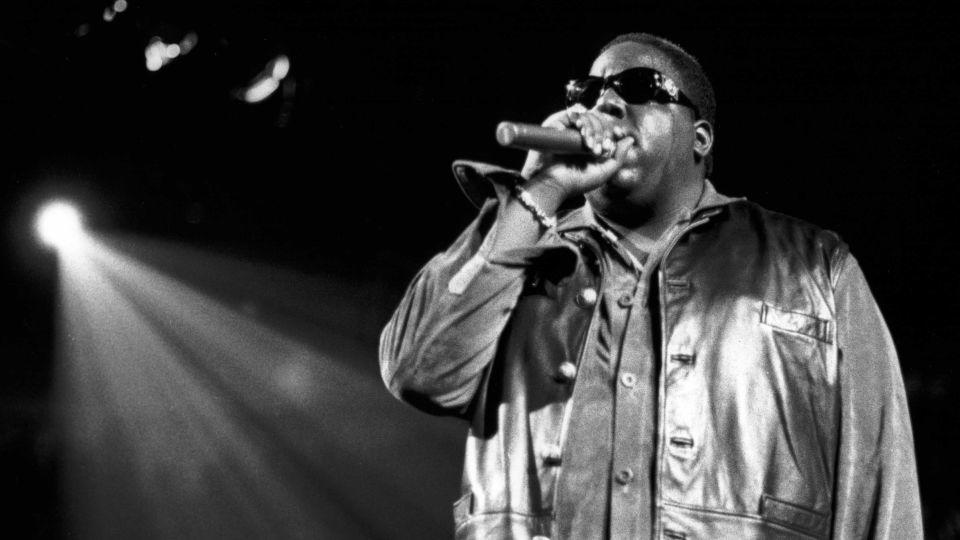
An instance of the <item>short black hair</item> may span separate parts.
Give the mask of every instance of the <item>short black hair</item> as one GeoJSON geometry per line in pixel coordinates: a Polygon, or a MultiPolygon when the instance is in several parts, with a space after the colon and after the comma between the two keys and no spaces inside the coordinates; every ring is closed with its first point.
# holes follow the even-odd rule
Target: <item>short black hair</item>
{"type": "MultiPolygon", "coordinates": [[[[716,100],[713,87],[703,68],[697,59],[677,44],[659,36],[638,32],[619,35],[606,44],[601,50],[601,54],[612,47],[622,43],[635,43],[652,47],[662,53],[675,70],[679,73],[682,80],[678,82],[681,89],[694,103],[698,108],[700,117],[706,120],[716,129],[716,100]]],[[[706,175],[712,174],[713,164],[713,151],[705,159],[706,175]]]]}

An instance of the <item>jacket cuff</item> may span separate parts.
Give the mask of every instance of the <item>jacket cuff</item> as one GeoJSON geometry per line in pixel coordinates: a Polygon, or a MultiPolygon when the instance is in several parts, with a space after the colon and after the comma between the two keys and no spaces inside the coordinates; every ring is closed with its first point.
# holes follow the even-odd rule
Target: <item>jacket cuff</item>
{"type": "Polygon", "coordinates": [[[496,216],[485,235],[482,243],[473,257],[464,264],[449,283],[448,291],[455,294],[462,294],[470,284],[489,265],[513,268],[523,268],[529,266],[549,252],[557,253],[566,250],[575,259],[575,255],[572,250],[562,239],[555,228],[547,229],[535,243],[505,251],[493,256],[491,253],[494,237],[498,230],[497,225],[502,219],[502,213],[512,195],[513,187],[524,180],[517,171],[484,163],[462,160],[453,163],[453,171],[459,185],[469,200],[480,208],[481,221],[484,221],[483,215],[495,212],[496,216]]]}
{"type": "Polygon", "coordinates": [[[482,208],[486,199],[497,198],[502,202],[510,193],[514,185],[524,183],[519,171],[481,162],[466,160],[455,160],[452,165],[453,173],[460,188],[469,201],[477,208],[482,208]]]}

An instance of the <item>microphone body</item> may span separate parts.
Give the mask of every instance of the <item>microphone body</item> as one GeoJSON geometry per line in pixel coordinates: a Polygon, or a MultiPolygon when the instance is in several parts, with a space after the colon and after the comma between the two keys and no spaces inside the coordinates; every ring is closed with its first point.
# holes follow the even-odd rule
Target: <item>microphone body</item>
{"type": "Polygon", "coordinates": [[[584,144],[583,138],[577,130],[548,128],[537,125],[511,122],[502,122],[497,126],[496,135],[497,140],[501,146],[529,150],[534,150],[548,153],[572,155],[591,154],[584,144]]]}

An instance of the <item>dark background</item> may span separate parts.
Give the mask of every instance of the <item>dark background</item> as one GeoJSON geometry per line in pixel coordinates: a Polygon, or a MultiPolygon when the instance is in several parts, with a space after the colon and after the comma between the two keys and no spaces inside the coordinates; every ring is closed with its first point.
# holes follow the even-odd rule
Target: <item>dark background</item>
{"type": "Polygon", "coordinates": [[[101,17],[106,1],[8,3],[0,16],[0,117],[5,134],[0,151],[0,214],[3,218],[2,302],[5,329],[0,340],[0,456],[4,488],[17,497],[4,520],[34,536],[59,536],[57,436],[49,426],[56,306],[56,258],[36,245],[30,221],[38,204],[51,195],[70,196],[84,207],[91,228],[166,240],[287,268],[377,291],[363,297],[365,317],[350,331],[374,351],[377,335],[410,278],[431,254],[445,247],[474,214],[449,175],[449,162],[462,156],[518,167],[523,155],[496,147],[492,132],[500,119],[536,122],[561,106],[560,91],[567,78],[586,72],[598,48],[617,33],[642,30],[670,37],[698,56],[717,88],[719,106],[714,184],[722,191],[833,229],[852,245],[897,343],[913,417],[927,532],[934,539],[960,535],[960,497],[956,493],[960,423],[952,341],[960,332],[955,271],[957,178],[957,18],[946,1],[831,1],[595,2],[403,0],[136,2],[108,24],[101,17]],[[280,52],[291,58],[290,88],[254,106],[231,96],[280,52]],[[199,34],[197,49],[154,73],[145,69],[144,48],[152,35],[176,42],[189,30],[199,34]]]}

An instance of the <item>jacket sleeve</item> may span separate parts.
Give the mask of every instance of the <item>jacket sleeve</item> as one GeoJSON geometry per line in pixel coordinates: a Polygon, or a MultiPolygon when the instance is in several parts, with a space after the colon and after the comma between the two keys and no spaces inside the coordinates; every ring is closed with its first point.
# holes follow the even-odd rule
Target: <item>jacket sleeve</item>
{"type": "Polygon", "coordinates": [[[508,188],[497,184],[494,197],[487,199],[478,216],[446,251],[433,257],[415,277],[381,335],[379,353],[382,378],[393,395],[432,414],[464,415],[496,353],[497,344],[522,290],[526,267],[544,251],[559,248],[561,243],[554,229],[545,232],[535,245],[514,250],[494,260],[488,259],[501,207],[509,195],[508,188]]]}
{"type": "Polygon", "coordinates": [[[836,293],[837,338],[840,349],[841,433],[836,475],[833,539],[923,539],[921,511],[912,432],[905,390],[893,341],[859,266],[849,254],[837,280],[836,293]]]}

